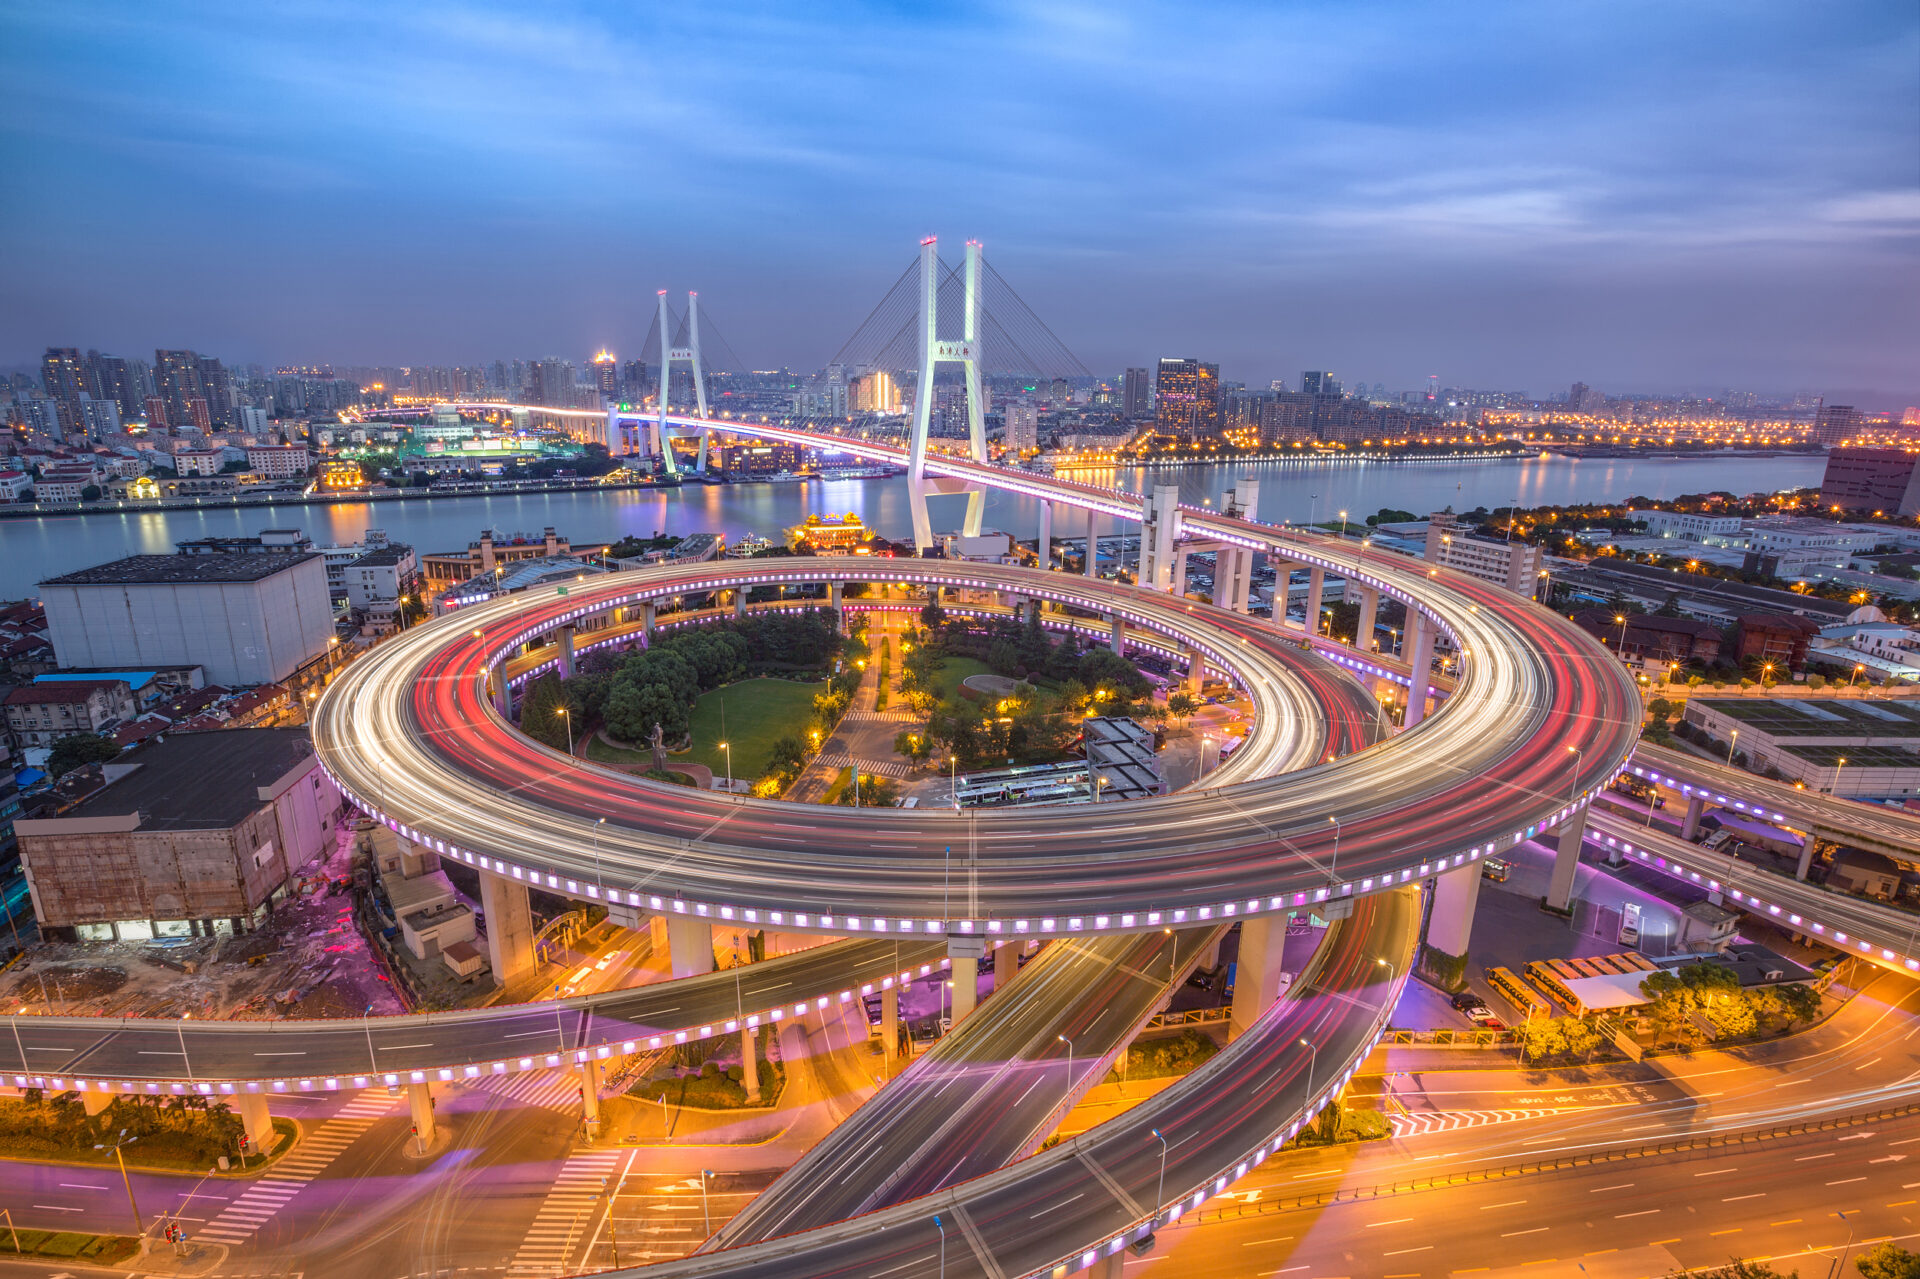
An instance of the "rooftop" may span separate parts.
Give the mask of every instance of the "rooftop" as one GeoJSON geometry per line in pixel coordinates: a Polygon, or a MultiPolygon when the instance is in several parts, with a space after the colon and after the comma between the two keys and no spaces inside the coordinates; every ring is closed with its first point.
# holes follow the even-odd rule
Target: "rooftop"
{"type": "Polygon", "coordinates": [[[1905,699],[1775,698],[1695,698],[1699,704],[1777,738],[1845,739],[1850,738],[1920,738],[1920,709],[1905,699]]]}
{"type": "Polygon", "coordinates": [[[37,684],[18,687],[11,691],[4,700],[6,705],[32,705],[58,703],[84,703],[98,690],[125,683],[125,679],[76,679],[60,681],[50,684],[37,684]]]}
{"type": "Polygon", "coordinates": [[[278,728],[233,730],[173,736],[144,746],[114,764],[131,770],[62,816],[71,820],[141,813],[141,830],[219,830],[233,827],[263,805],[259,789],[271,786],[304,761],[314,758],[307,730],[278,728]]]}
{"type": "Polygon", "coordinates": [[[311,553],[245,553],[239,554],[167,555],[136,555],[42,581],[38,585],[191,584],[247,583],[264,580],[306,561],[321,558],[311,553]]]}

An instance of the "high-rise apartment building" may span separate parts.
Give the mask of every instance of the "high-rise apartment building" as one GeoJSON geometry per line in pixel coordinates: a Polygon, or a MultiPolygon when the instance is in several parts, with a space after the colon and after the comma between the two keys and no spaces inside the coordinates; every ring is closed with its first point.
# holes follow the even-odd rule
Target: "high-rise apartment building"
{"type": "Polygon", "coordinates": [[[600,398],[603,402],[618,402],[620,398],[620,383],[618,362],[614,354],[603,349],[593,357],[592,364],[595,383],[600,398]]]}
{"type": "Polygon", "coordinates": [[[1301,376],[1301,393],[1318,396],[1332,396],[1337,397],[1343,394],[1342,384],[1327,371],[1304,371],[1301,376]]]}
{"type": "Polygon", "coordinates": [[[1816,412],[1812,438],[1817,442],[1828,444],[1842,443],[1856,435],[1860,424],[1855,408],[1847,405],[1830,405],[1822,403],[1816,412]]]}
{"type": "Polygon", "coordinates": [[[1218,366],[1186,358],[1161,358],[1158,363],[1155,386],[1156,426],[1161,433],[1184,439],[1200,439],[1219,435],[1223,425],[1218,366]]]}
{"type": "Polygon", "coordinates": [[[569,362],[556,359],[535,361],[528,369],[528,397],[532,403],[550,407],[574,407],[574,379],[573,368],[569,362]]]}
{"type": "Polygon", "coordinates": [[[80,354],[76,348],[58,348],[48,347],[43,357],[43,384],[47,395],[61,406],[58,410],[64,426],[70,429],[77,425],[78,416],[77,405],[81,396],[89,391],[80,354]]]}
{"type": "Polygon", "coordinates": [[[236,402],[233,393],[230,373],[216,357],[196,357],[202,393],[206,403],[208,420],[214,429],[228,429],[234,426],[236,402]]]}
{"type": "Polygon", "coordinates": [[[209,421],[205,388],[201,379],[200,360],[192,350],[155,350],[155,372],[156,396],[163,402],[166,424],[176,430],[209,421]],[[191,407],[196,400],[201,407],[197,412],[191,407]]]}
{"type": "Polygon", "coordinates": [[[1008,449],[1018,452],[1030,451],[1038,447],[1038,407],[1026,400],[1013,400],[1004,407],[1005,438],[1008,449]]]}
{"type": "Polygon", "coordinates": [[[1127,368],[1124,375],[1122,403],[1124,416],[1130,420],[1139,420],[1152,416],[1154,405],[1154,390],[1151,370],[1144,368],[1127,368]]]}
{"type": "Polygon", "coordinates": [[[646,398],[652,385],[647,373],[647,367],[643,359],[633,359],[624,362],[621,367],[620,396],[623,402],[638,404],[646,398]]]}

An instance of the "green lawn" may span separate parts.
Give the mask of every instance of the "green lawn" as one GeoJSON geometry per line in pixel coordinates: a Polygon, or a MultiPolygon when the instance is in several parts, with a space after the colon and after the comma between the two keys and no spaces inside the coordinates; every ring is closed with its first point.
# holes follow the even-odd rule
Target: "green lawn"
{"type": "Polygon", "coordinates": [[[967,679],[976,675],[993,673],[986,663],[976,658],[950,655],[946,658],[943,667],[934,675],[939,701],[960,701],[959,687],[967,679]]]}
{"type": "Polygon", "coordinates": [[[717,744],[723,740],[731,742],[732,774],[736,779],[753,779],[767,769],[773,741],[789,732],[804,738],[815,695],[825,690],[826,682],[800,683],[777,679],[755,679],[732,684],[699,697],[691,717],[692,749],[669,760],[706,764],[718,779],[726,777],[727,755],[717,744]]]}

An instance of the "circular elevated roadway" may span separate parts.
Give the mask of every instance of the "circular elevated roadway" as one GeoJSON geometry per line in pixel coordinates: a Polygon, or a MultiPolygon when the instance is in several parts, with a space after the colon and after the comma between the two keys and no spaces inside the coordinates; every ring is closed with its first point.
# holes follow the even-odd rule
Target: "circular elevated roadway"
{"type": "Polygon", "coordinates": [[[723,922],[837,933],[1051,935],[1127,930],[1269,912],[1377,891],[1495,852],[1559,819],[1617,772],[1638,734],[1638,697],[1623,669],[1566,620],[1486,583],[1376,556],[1366,562],[1261,524],[1194,515],[1188,527],[1329,568],[1419,607],[1461,650],[1464,669],[1445,708],[1396,740],[1334,762],[1300,767],[1315,700],[1303,683],[1299,633],[1161,593],[1026,569],[928,560],[790,559],[679,566],[595,578],[480,604],[391,640],[346,670],[319,703],[313,725],[322,763],[352,798],[403,833],[474,866],[568,895],[723,922]],[[492,711],[485,673],[520,647],[568,622],[636,602],[717,589],[828,581],[884,581],[998,591],[1113,615],[1199,651],[1246,687],[1257,711],[1251,737],[1204,789],[1112,806],[978,811],[854,810],[753,800],[660,785],[570,759],[530,741],[492,711]]]}

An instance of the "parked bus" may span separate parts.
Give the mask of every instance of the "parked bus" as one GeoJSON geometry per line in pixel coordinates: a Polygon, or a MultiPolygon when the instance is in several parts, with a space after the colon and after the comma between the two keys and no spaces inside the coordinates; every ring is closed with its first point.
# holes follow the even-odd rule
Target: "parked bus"
{"type": "Polygon", "coordinates": [[[1552,1017],[1551,1007],[1539,994],[1503,966],[1485,970],[1489,986],[1513,1009],[1512,1021],[1517,1024],[1537,1017],[1552,1017]]]}

